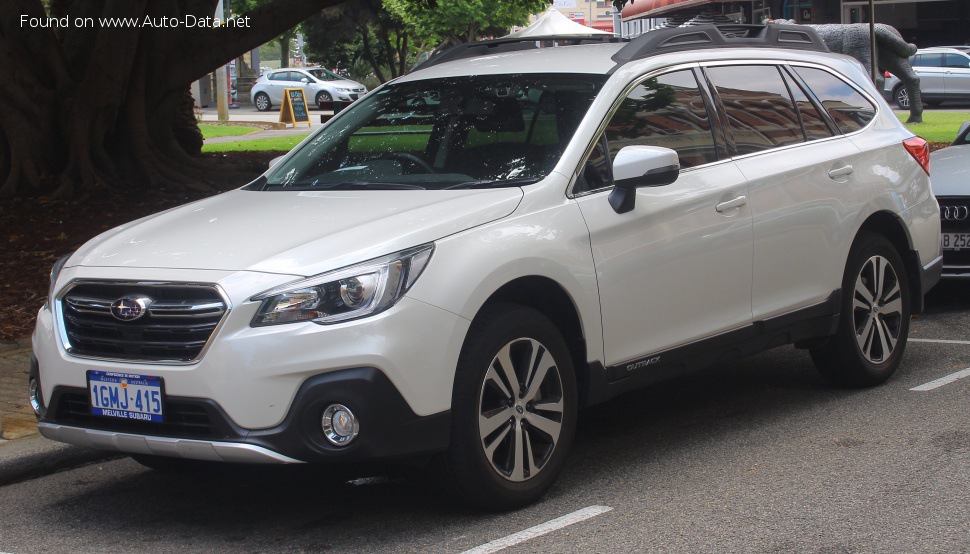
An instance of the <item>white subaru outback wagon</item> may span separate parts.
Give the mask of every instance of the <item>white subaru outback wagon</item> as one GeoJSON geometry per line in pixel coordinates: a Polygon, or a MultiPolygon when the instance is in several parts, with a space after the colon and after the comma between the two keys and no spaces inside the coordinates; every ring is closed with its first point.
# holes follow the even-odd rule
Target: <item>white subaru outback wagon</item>
{"type": "Polygon", "coordinates": [[[806,347],[823,375],[838,384],[869,387],[889,379],[903,357],[910,320],[942,271],[939,208],[930,188],[927,144],[903,128],[854,60],[829,53],[811,30],[781,26],[684,27],[655,31],[628,42],[573,39],[545,49],[530,41],[500,40],[459,46],[362,98],[247,186],[109,230],[58,263],[52,273],[50,298],[38,314],[30,386],[41,432],[50,439],[127,453],[152,468],[193,461],[351,464],[377,460],[429,460],[464,502],[488,509],[507,509],[535,501],[554,483],[571,447],[579,409],[667,377],[784,344],[806,347]]]}

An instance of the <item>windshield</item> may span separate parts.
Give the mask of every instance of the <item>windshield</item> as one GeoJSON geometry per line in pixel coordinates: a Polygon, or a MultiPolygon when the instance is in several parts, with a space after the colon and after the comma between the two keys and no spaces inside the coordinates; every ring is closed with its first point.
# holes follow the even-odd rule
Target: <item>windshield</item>
{"type": "Polygon", "coordinates": [[[267,190],[385,189],[432,189],[516,186],[537,182],[553,169],[606,77],[596,75],[530,74],[458,77],[392,84],[353,104],[313,140],[303,145],[291,158],[247,189],[267,190]]]}
{"type": "Polygon", "coordinates": [[[305,70],[315,78],[321,81],[328,81],[339,80],[343,78],[325,69],[319,68],[315,69],[311,69],[305,70]]]}

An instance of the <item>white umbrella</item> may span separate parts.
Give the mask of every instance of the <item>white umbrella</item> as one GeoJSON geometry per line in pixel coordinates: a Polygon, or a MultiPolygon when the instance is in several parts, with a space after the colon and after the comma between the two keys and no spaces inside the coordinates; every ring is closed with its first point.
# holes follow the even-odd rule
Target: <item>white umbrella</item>
{"type": "Polygon", "coordinates": [[[502,38],[526,38],[533,37],[568,36],[613,35],[613,33],[602,31],[574,22],[553,8],[550,8],[533,23],[526,27],[510,34],[502,38]]]}

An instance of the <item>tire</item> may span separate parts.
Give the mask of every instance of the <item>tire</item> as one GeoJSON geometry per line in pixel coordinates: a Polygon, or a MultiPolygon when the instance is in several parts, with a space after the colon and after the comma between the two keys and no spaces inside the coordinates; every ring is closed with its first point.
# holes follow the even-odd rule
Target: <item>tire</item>
{"type": "Polygon", "coordinates": [[[811,351],[812,359],[822,375],[834,384],[851,387],[866,387],[878,385],[889,379],[899,366],[905,350],[910,320],[910,293],[905,265],[895,247],[883,236],[870,233],[861,233],[851,248],[843,281],[841,314],[837,332],[826,344],[811,351]]]}
{"type": "Polygon", "coordinates": [[[131,454],[130,457],[135,461],[144,466],[154,470],[169,473],[188,473],[205,471],[213,469],[220,465],[216,462],[162,456],[139,454],[131,454]]]}
{"type": "Polygon", "coordinates": [[[254,103],[258,111],[268,111],[272,108],[272,104],[269,96],[263,92],[259,92],[254,97],[254,103]]]}
{"type": "Polygon", "coordinates": [[[331,94],[325,91],[320,91],[317,95],[315,99],[319,109],[324,109],[324,103],[332,102],[332,98],[331,94]]]}
{"type": "Polygon", "coordinates": [[[514,509],[535,502],[551,487],[564,465],[576,427],[577,397],[575,377],[571,355],[559,331],[549,319],[531,308],[505,304],[486,306],[473,323],[460,355],[453,392],[451,441],[449,451],[441,456],[436,465],[443,475],[448,492],[461,503],[485,510],[498,511],[514,509]],[[515,371],[513,384],[508,370],[515,371]]]}
{"type": "Polygon", "coordinates": [[[910,105],[908,93],[904,85],[899,85],[894,89],[893,94],[893,98],[895,102],[900,109],[907,110],[910,108],[910,105]]]}

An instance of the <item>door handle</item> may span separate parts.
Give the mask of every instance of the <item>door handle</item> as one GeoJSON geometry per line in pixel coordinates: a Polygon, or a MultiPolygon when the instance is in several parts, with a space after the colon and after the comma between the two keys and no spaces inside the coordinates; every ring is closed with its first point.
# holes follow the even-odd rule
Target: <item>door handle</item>
{"type": "Polygon", "coordinates": [[[731,200],[719,203],[715,206],[716,212],[723,213],[732,209],[741,207],[746,204],[747,200],[746,196],[740,196],[731,200]]]}
{"type": "Polygon", "coordinates": [[[853,167],[851,165],[847,165],[842,167],[831,170],[828,174],[830,178],[834,179],[839,177],[851,175],[853,171],[853,167]]]}

